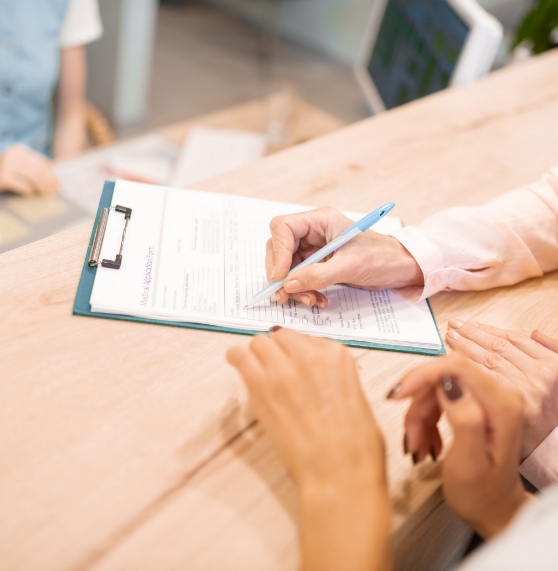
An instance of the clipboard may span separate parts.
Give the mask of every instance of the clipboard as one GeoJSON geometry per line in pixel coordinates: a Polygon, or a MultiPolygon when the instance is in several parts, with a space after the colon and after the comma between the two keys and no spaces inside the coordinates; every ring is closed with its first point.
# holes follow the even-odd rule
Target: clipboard
{"type": "MultiPolygon", "coordinates": [[[[96,265],[111,267],[117,271],[116,267],[107,264],[111,263],[117,265],[124,255],[123,249],[125,232],[120,245],[120,253],[116,255],[115,260],[100,260],[98,256],[102,242],[102,237],[99,233],[103,226],[102,222],[108,209],[112,207],[112,200],[115,186],[115,182],[106,181],[104,185],[84,262],[73,308],[73,315],[129,321],[195,329],[247,335],[255,335],[263,333],[258,330],[243,329],[187,322],[168,321],[115,314],[92,312],[90,308],[90,300],[96,273],[96,265]],[[98,246],[97,252],[93,252],[94,244],[98,246]],[[89,265],[91,260],[95,261],[93,265],[89,265]]],[[[338,340],[343,344],[354,347],[370,349],[375,349],[435,356],[446,354],[443,342],[437,324],[434,318],[441,347],[441,350],[410,347],[351,340],[338,340]]],[[[125,213],[126,207],[121,206],[113,208],[128,217],[127,222],[133,216],[133,212],[125,213]]],[[[429,311],[433,314],[430,304],[427,299],[429,311]]],[[[119,245],[115,244],[115,252],[119,245]]]]}

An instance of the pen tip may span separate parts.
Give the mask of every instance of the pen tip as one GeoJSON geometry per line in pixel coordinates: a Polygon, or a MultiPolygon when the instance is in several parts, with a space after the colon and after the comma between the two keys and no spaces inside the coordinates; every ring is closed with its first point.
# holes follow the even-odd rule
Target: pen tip
{"type": "Polygon", "coordinates": [[[243,307],[244,310],[248,308],[250,306],[246,305],[243,307]]]}

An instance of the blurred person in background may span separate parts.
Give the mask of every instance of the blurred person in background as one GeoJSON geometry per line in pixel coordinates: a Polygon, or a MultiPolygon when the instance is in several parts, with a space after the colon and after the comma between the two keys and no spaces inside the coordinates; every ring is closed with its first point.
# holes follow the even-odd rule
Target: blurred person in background
{"type": "MultiPolygon", "coordinates": [[[[387,571],[393,567],[391,551],[392,507],[389,493],[384,439],[360,385],[356,365],[347,348],[333,341],[306,336],[275,325],[268,336],[260,335],[254,338],[249,348],[235,347],[228,351],[227,360],[238,369],[246,384],[254,412],[278,454],[289,470],[299,491],[301,539],[301,567],[303,571],[387,571]]],[[[425,429],[414,436],[420,447],[440,453],[442,445],[436,424],[443,412],[453,428],[454,438],[442,464],[443,491],[448,507],[488,542],[458,567],[459,571],[496,571],[555,570],[558,559],[558,545],[555,538],[558,521],[558,486],[552,486],[537,498],[524,490],[517,470],[529,421],[528,397],[512,383],[503,382],[473,360],[456,355],[434,360],[407,373],[388,395],[390,399],[413,399],[405,424],[409,431],[409,415],[421,408],[425,429]]],[[[546,347],[531,338],[530,349],[539,355],[546,347]]],[[[540,340],[557,349],[557,342],[540,335],[540,340]]]]}
{"type": "Polygon", "coordinates": [[[85,107],[86,63],[85,45],[99,38],[103,34],[97,0],[0,0],[0,191],[10,191],[26,195],[36,194],[49,195],[57,191],[58,183],[50,158],[65,158],[80,152],[86,144],[85,107]]]}

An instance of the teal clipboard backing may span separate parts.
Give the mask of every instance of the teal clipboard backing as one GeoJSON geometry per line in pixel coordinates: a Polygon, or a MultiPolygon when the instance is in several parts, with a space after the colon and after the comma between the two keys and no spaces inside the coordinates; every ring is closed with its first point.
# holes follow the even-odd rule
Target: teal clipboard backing
{"type": "MultiPolygon", "coordinates": [[[[89,258],[97,226],[102,209],[111,206],[115,183],[106,181],[104,186],[88,247],[76,296],[73,311],[74,315],[105,318],[190,328],[194,329],[214,331],[248,335],[255,335],[263,332],[254,330],[247,330],[202,324],[148,319],[121,315],[91,312],[90,301],[96,270],[88,265],[89,258]]],[[[340,341],[349,346],[364,348],[385,350],[436,356],[446,354],[436,321],[437,334],[440,338],[441,350],[404,347],[396,345],[347,340],[340,341]]],[[[427,299],[428,307],[435,322],[431,307],[427,299]]]]}

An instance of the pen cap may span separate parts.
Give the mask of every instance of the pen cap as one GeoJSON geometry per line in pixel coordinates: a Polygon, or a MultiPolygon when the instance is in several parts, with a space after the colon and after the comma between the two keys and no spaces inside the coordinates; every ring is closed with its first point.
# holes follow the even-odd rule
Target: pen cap
{"type": "Polygon", "coordinates": [[[377,209],[373,212],[364,217],[355,224],[361,231],[365,231],[382,218],[395,207],[395,202],[389,202],[377,209]]]}
{"type": "Polygon", "coordinates": [[[362,232],[368,229],[391,211],[395,206],[395,202],[389,202],[380,207],[372,212],[365,216],[348,229],[341,234],[345,234],[357,228],[362,232]]]}

